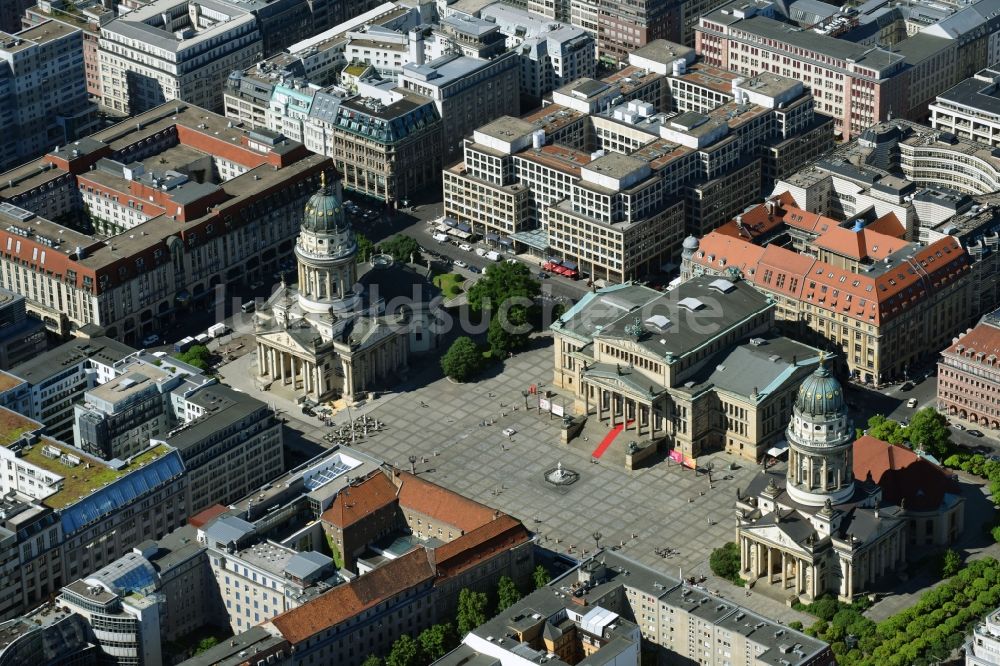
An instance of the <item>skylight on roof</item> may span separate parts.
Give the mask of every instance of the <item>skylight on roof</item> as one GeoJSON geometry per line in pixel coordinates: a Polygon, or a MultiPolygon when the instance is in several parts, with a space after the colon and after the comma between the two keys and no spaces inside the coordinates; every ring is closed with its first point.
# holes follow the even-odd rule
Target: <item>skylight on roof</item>
{"type": "Polygon", "coordinates": [[[735,284],[731,281],[724,279],[720,278],[711,282],[709,286],[713,288],[722,293],[728,293],[735,289],[735,284]]]}
{"type": "Polygon", "coordinates": [[[693,297],[687,297],[678,301],[678,305],[687,309],[691,311],[696,311],[700,309],[705,307],[705,303],[698,299],[693,297]]]}
{"type": "Polygon", "coordinates": [[[645,320],[645,324],[661,332],[667,329],[671,324],[670,319],[662,315],[657,314],[649,317],[645,320]]]}

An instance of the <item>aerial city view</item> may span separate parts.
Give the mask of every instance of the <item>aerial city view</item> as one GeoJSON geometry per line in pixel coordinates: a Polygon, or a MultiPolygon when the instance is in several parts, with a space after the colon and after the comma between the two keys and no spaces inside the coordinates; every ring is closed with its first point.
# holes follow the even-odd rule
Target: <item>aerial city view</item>
{"type": "Polygon", "coordinates": [[[0,666],[1000,666],[1000,0],[341,0],[0,0],[0,666]]]}

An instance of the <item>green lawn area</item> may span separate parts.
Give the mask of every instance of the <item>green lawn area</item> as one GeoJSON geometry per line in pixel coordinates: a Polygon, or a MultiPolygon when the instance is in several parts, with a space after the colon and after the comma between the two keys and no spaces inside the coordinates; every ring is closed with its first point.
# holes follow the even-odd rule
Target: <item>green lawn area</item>
{"type": "Polygon", "coordinates": [[[446,298],[452,298],[459,295],[463,292],[462,284],[465,280],[464,276],[454,273],[439,274],[433,278],[433,282],[442,292],[446,298]]]}
{"type": "Polygon", "coordinates": [[[136,456],[127,467],[121,470],[116,470],[101,464],[91,463],[89,467],[84,464],[69,466],[56,459],[50,458],[42,453],[46,446],[76,456],[76,451],[57,445],[50,440],[43,439],[23,453],[23,460],[63,477],[62,488],[57,492],[44,499],[43,503],[54,509],[60,509],[73,503],[105,485],[165,454],[169,449],[163,445],[150,449],[136,456]]]}

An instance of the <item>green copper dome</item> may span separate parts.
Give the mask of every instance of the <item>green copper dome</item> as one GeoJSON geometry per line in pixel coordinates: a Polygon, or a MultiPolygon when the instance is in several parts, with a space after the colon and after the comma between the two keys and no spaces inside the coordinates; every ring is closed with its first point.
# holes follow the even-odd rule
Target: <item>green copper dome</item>
{"type": "Polygon", "coordinates": [[[798,410],[804,415],[820,416],[837,414],[843,411],[845,403],[842,386],[837,379],[833,377],[826,364],[825,357],[821,357],[819,365],[812,375],[806,378],[800,387],[795,405],[798,410]]]}
{"type": "Polygon", "coordinates": [[[328,185],[326,181],[326,175],[322,172],[320,190],[311,196],[305,206],[302,230],[320,233],[335,233],[344,231],[348,228],[341,200],[334,187],[328,185]]]}

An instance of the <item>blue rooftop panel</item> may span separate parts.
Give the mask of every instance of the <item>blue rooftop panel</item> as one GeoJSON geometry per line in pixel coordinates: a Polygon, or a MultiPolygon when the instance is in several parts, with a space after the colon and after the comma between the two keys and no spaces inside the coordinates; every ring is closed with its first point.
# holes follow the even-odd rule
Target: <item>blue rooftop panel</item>
{"type": "Polygon", "coordinates": [[[61,517],[64,534],[69,535],[164,485],[172,479],[182,474],[184,470],[182,459],[177,451],[171,451],[165,455],[95,491],[89,495],[62,510],[61,517]]]}

